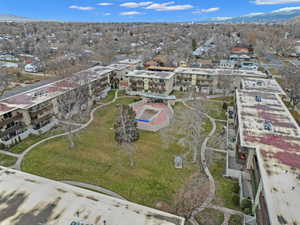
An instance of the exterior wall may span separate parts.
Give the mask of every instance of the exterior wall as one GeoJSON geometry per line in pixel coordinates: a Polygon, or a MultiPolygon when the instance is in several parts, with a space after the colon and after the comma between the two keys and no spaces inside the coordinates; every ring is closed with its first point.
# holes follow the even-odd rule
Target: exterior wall
{"type": "Polygon", "coordinates": [[[123,88],[129,91],[133,91],[150,93],[161,94],[166,94],[166,95],[170,94],[173,90],[173,88],[174,78],[166,79],[152,78],[132,77],[126,77],[123,81],[123,82],[127,81],[128,86],[126,87],[123,86],[123,88]]]}
{"type": "Polygon", "coordinates": [[[175,76],[175,89],[179,91],[187,91],[191,88],[195,87],[197,92],[208,93],[212,92],[216,85],[216,81],[215,78],[214,78],[209,75],[203,75],[189,74],[185,73],[183,74],[177,73],[175,76]]]}
{"type": "Polygon", "coordinates": [[[0,125],[0,141],[4,144],[6,143],[10,145],[14,140],[15,139],[19,139],[19,136],[27,131],[27,127],[24,118],[23,111],[21,110],[14,110],[14,111],[3,114],[0,118],[1,118],[0,125]]]}

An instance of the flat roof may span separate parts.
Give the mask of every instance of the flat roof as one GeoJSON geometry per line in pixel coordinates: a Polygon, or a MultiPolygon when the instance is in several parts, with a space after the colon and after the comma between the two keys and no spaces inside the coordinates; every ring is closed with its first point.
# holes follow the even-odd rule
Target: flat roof
{"type": "Polygon", "coordinates": [[[271,93],[259,91],[241,90],[236,90],[237,107],[239,120],[239,130],[241,146],[251,148],[256,151],[265,195],[265,199],[267,203],[268,211],[272,225],[278,225],[287,224],[289,225],[300,224],[300,216],[299,212],[300,206],[300,129],[297,123],[277,93],[271,93]],[[281,223],[282,217],[286,223],[281,223]]]}
{"type": "MultiPolygon", "coordinates": [[[[33,106],[52,99],[62,94],[83,84],[91,82],[100,78],[104,75],[114,70],[110,67],[96,66],[86,70],[78,72],[72,76],[62,79],[50,82],[45,84],[41,83],[43,85],[33,88],[35,89],[30,89],[20,93],[16,91],[16,95],[11,95],[6,98],[0,99],[0,104],[5,105],[10,108],[7,110],[0,110],[0,115],[4,114],[8,112],[20,109],[27,109],[33,106]]],[[[6,109],[3,106],[2,109],[6,109]]]]}
{"type": "Polygon", "coordinates": [[[73,186],[48,179],[22,172],[3,167],[0,167],[0,225],[36,225],[40,224],[55,225],[87,224],[98,225],[108,224],[106,225],[184,225],[184,219],[180,217],[154,209],[136,204],[128,201],[115,198],[102,194],[73,186]]]}
{"type": "Polygon", "coordinates": [[[242,70],[232,69],[214,69],[198,68],[178,67],[175,71],[175,73],[189,74],[200,75],[221,76],[219,75],[226,76],[232,76],[251,77],[257,77],[266,78],[267,76],[266,74],[259,71],[242,70]]]}
{"type": "Polygon", "coordinates": [[[286,94],[281,87],[278,82],[274,79],[270,79],[254,78],[242,78],[241,80],[242,88],[245,90],[258,91],[271,93],[283,95],[287,95],[286,94]]]}
{"type": "Polygon", "coordinates": [[[146,68],[149,70],[154,70],[167,71],[174,72],[176,68],[177,67],[168,67],[154,66],[150,66],[146,68]]]}
{"type": "Polygon", "coordinates": [[[168,79],[172,78],[175,74],[174,72],[158,71],[139,70],[138,70],[135,70],[130,72],[125,76],[132,77],[150,78],[155,79],[168,79]]]}
{"type": "Polygon", "coordinates": [[[109,67],[113,69],[114,70],[118,70],[118,71],[126,69],[130,67],[129,65],[125,64],[112,64],[107,67],[109,67]]]}

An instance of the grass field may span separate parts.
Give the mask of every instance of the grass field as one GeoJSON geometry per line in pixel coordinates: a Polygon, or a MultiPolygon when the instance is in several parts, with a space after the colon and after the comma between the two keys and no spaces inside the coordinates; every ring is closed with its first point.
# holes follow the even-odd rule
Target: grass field
{"type": "Polygon", "coordinates": [[[223,174],[225,170],[226,161],[225,154],[223,153],[219,153],[213,152],[210,156],[209,168],[215,180],[216,188],[216,195],[215,204],[229,208],[237,210],[240,210],[240,207],[234,203],[233,198],[234,194],[235,196],[237,194],[233,192],[238,184],[238,181],[233,179],[223,178],[223,174]]]}
{"type": "Polygon", "coordinates": [[[52,130],[44,134],[39,136],[35,135],[31,135],[27,138],[21,142],[15,145],[8,150],[9,152],[18,153],[16,154],[21,153],[24,151],[29,147],[34,144],[46,138],[63,132],[62,128],[58,128],[60,127],[57,128],[52,130]]]}
{"type": "Polygon", "coordinates": [[[10,156],[2,154],[0,154],[0,165],[3,166],[7,167],[10,166],[14,165],[17,160],[17,158],[10,156]]]}
{"type": "Polygon", "coordinates": [[[115,103],[101,109],[95,113],[95,120],[88,128],[76,135],[77,137],[75,141],[76,145],[75,149],[69,149],[69,143],[65,137],[52,140],[36,148],[26,156],[22,166],[23,171],[58,180],[73,180],[93,184],[107,188],[119,194],[132,201],[154,207],[158,201],[162,201],[168,204],[172,204],[174,195],[197,169],[196,165],[185,163],[185,168],[180,170],[176,170],[173,165],[175,155],[183,153],[184,149],[176,143],[172,143],[168,149],[163,148],[162,141],[158,133],[144,132],[140,132],[140,139],[136,144],[137,150],[134,155],[135,161],[135,167],[131,167],[126,153],[121,150],[114,139],[114,131],[113,126],[117,112],[117,104],[128,104],[137,99],[132,98],[125,98],[119,100],[115,103]]]}
{"type": "Polygon", "coordinates": [[[203,106],[204,111],[208,114],[213,118],[215,119],[226,120],[226,117],[225,110],[223,110],[223,104],[222,102],[208,101],[201,101],[201,102],[203,106]]]}
{"type": "Polygon", "coordinates": [[[226,131],[225,134],[221,135],[224,130],[224,126],[228,125],[224,122],[216,122],[216,129],[215,134],[211,137],[210,138],[207,144],[208,148],[209,147],[220,149],[225,149],[226,147],[226,131]]]}
{"type": "Polygon", "coordinates": [[[227,224],[232,225],[242,225],[243,223],[243,218],[241,216],[237,215],[232,215],[229,220],[229,223],[227,224]]]}
{"type": "Polygon", "coordinates": [[[220,225],[223,223],[224,219],[224,215],[223,213],[218,211],[214,209],[210,209],[208,208],[202,211],[202,212],[195,216],[196,221],[200,224],[198,225],[220,225]]]}

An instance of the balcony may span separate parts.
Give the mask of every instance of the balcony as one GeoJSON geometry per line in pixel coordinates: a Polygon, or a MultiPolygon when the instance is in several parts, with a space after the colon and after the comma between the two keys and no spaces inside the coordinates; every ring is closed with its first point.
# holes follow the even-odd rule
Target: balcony
{"type": "Polygon", "coordinates": [[[53,115],[53,113],[49,113],[51,114],[48,114],[39,118],[32,120],[32,124],[35,125],[37,125],[46,121],[50,121],[48,120],[52,119],[53,115]]]}
{"type": "Polygon", "coordinates": [[[2,127],[14,121],[18,121],[22,119],[23,118],[23,114],[21,113],[17,113],[17,114],[10,117],[5,118],[1,119],[0,123],[0,127],[2,127]]]}
{"type": "Polygon", "coordinates": [[[24,123],[20,123],[16,125],[6,129],[5,131],[1,131],[0,133],[1,139],[4,139],[2,140],[7,141],[12,138],[26,131],[26,125],[24,123]]]}
{"type": "Polygon", "coordinates": [[[49,111],[53,109],[53,104],[51,103],[48,104],[37,108],[30,109],[29,113],[31,117],[31,118],[43,113],[47,111],[49,111]]]}

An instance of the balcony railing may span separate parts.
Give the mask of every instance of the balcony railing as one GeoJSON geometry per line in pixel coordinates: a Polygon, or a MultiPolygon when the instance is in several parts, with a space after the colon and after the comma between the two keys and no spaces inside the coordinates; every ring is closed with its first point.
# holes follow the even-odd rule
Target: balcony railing
{"type": "Polygon", "coordinates": [[[43,113],[47,111],[51,111],[49,110],[53,109],[53,105],[54,104],[50,103],[46,105],[45,106],[34,109],[31,109],[29,112],[31,117],[35,117],[35,116],[43,113]]]}
{"type": "Polygon", "coordinates": [[[17,114],[11,117],[7,118],[4,119],[4,118],[0,120],[0,127],[2,127],[14,121],[17,121],[22,119],[23,118],[23,114],[21,113],[17,113],[17,114]]]}
{"type": "Polygon", "coordinates": [[[19,123],[16,125],[6,129],[5,131],[1,131],[0,134],[1,137],[8,136],[6,135],[13,134],[13,133],[15,134],[11,136],[15,136],[19,134],[19,133],[23,133],[23,130],[25,130],[26,126],[24,123],[19,123]]]}
{"type": "Polygon", "coordinates": [[[48,114],[42,117],[32,120],[32,124],[35,125],[36,125],[42,122],[52,119],[53,115],[53,113],[49,113],[51,114],[48,114]]]}

